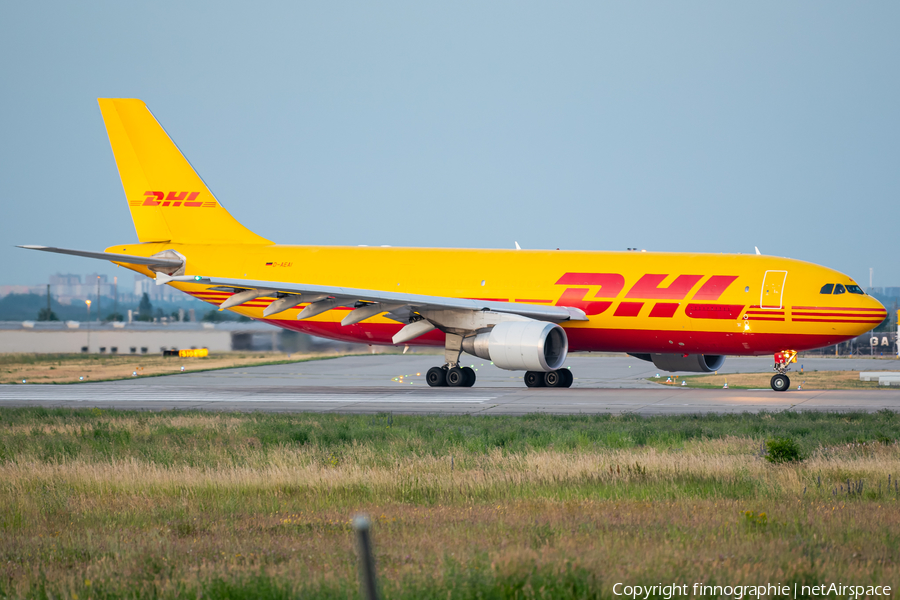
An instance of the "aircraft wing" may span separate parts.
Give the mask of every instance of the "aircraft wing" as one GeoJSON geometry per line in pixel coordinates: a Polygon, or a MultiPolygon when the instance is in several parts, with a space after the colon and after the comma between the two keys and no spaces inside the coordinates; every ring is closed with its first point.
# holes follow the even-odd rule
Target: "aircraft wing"
{"type": "MultiPolygon", "coordinates": [[[[156,279],[158,285],[171,282],[188,282],[244,290],[231,297],[236,301],[222,307],[229,308],[263,295],[280,297],[271,305],[284,310],[305,302],[311,303],[298,315],[298,319],[308,318],[339,306],[357,308],[348,317],[361,310],[360,319],[350,319],[349,323],[357,322],[384,312],[390,313],[405,307],[415,310],[442,310],[487,311],[517,315],[537,320],[556,322],[571,320],[586,321],[587,317],[582,310],[572,307],[529,304],[422,295],[407,293],[285,282],[211,277],[207,276],[170,276],[158,272],[156,279]],[[288,297],[294,295],[294,302],[288,297]]],[[[265,316],[279,312],[267,310],[265,316]]]]}

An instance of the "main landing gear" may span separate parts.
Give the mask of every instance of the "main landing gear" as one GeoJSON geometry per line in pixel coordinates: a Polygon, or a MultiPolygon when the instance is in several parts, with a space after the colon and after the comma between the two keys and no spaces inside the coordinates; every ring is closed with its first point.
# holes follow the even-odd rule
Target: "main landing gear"
{"type": "Polygon", "coordinates": [[[790,379],[786,373],[790,368],[790,364],[796,361],[797,351],[783,351],[775,354],[775,360],[774,369],[777,373],[770,379],[770,385],[774,391],[782,392],[790,389],[790,379]]]}
{"type": "Polygon", "coordinates": [[[474,369],[459,365],[459,357],[462,351],[462,335],[447,332],[445,340],[445,355],[446,365],[429,369],[426,374],[426,381],[430,387],[472,387],[477,379],[474,369]]]}
{"type": "Polygon", "coordinates": [[[434,387],[440,387],[444,386],[455,387],[471,387],[476,382],[476,375],[474,370],[470,367],[462,367],[445,365],[441,367],[432,367],[426,374],[426,380],[429,386],[434,387]]]}
{"type": "Polygon", "coordinates": [[[574,380],[574,376],[569,369],[563,368],[554,371],[546,372],[527,371],[524,376],[525,385],[530,388],[539,387],[546,387],[567,388],[571,386],[574,380]]]}

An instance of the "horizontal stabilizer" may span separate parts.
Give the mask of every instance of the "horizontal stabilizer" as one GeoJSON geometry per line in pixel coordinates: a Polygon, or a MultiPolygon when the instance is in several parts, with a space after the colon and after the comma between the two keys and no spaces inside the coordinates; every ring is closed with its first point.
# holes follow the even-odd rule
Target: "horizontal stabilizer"
{"type": "Polygon", "coordinates": [[[36,250],[105,260],[122,263],[153,266],[177,268],[181,267],[184,263],[178,259],[158,257],[147,257],[105,252],[95,252],[51,247],[35,245],[19,245],[20,248],[36,250]]]}

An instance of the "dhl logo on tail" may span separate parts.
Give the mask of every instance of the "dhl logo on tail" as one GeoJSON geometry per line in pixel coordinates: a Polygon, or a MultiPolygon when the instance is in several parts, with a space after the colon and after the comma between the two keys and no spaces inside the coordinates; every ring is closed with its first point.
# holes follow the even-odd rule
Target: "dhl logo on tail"
{"type": "Polygon", "coordinates": [[[143,195],[148,197],[141,202],[140,200],[131,201],[129,206],[194,207],[214,207],[218,204],[214,201],[195,201],[201,192],[189,192],[185,191],[179,192],[170,191],[167,196],[165,192],[159,191],[146,191],[143,195]]]}

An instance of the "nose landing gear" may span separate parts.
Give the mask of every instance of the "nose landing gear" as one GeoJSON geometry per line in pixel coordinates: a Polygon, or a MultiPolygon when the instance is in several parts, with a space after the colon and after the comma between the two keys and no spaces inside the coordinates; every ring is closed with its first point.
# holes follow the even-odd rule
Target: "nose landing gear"
{"type": "Polygon", "coordinates": [[[775,360],[774,369],[777,373],[770,379],[770,385],[774,391],[782,392],[788,390],[790,386],[790,379],[787,374],[790,368],[790,364],[796,362],[797,351],[787,350],[775,354],[775,360]]]}

